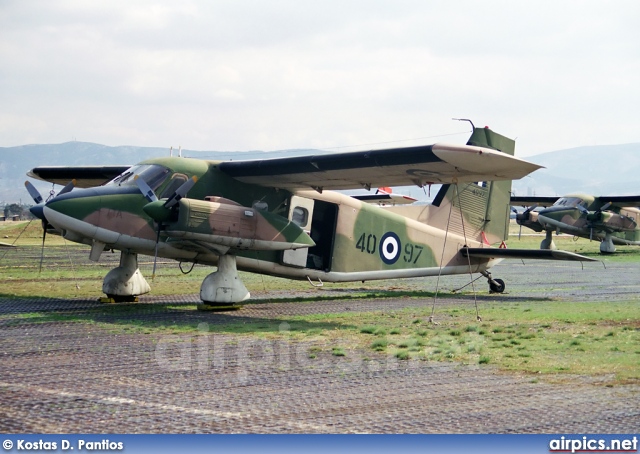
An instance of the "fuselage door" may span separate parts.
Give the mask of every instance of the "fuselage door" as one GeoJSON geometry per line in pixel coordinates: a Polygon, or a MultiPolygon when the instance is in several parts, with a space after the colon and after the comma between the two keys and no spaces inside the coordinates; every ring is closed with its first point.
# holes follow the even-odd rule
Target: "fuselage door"
{"type": "MultiPolygon", "coordinates": [[[[314,200],[293,195],[291,198],[288,219],[299,226],[308,234],[310,234],[313,215],[314,200]]],[[[307,267],[308,248],[301,248],[296,250],[287,250],[283,252],[282,260],[282,264],[299,267],[307,267]]]]}

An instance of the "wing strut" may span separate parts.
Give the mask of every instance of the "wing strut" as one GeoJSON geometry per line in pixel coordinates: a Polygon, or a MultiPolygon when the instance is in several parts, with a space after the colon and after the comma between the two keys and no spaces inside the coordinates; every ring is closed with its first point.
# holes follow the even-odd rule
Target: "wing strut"
{"type": "Polygon", "coordinates": [[[434,320],[435,306],[437,299],[439,288],[439,283],[442,271],[445,251],[448,237],[452,211],[453,207],[453,204],[450,204],[450,209],[447,221],[444,240],[441,257],[439,265],[439,271],[436,282],[436,287],[433,302],[431,314],[429,317],[428,321],[435,324],[434,320]]]}
{"type": "MultiPolygon", "coordinates": [[[[448,239],[452,213],[454,204],[450,202],[450,208],[446,226],[445,235],[439,267],[439,271],[436,283],[436,287],[431,314],[429,318],[429,322],[434,323],[434,318],[435,306],[437,299],[439,287],[439,282],[443,268],[447,239],[448,239]]],[[[462,204],[460,197],[459,185],[457,181],[453,182],[454,194],[454,198],[457,199],[459,208],[461,212],[462,227],[465,245],[467,242],[466,231],[465,227],[462,204]]],[[[470,279],[473,290],[474,300],[476,311],[476,316],[478,321],[482,321],[480,316],[477,302],[477,296],[474,283],[477,279],[473,279],[473,273],[472,273],[470,257],[468,257],[468,262],[470,279]]]]}

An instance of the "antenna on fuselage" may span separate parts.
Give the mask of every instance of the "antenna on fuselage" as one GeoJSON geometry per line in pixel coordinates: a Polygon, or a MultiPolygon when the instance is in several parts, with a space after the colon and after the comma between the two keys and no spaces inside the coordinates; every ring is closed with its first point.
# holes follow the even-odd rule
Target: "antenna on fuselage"
{"type": "Polygon", "coordinates": [[[470,123],[471,125],[473,130],[475,130],[475,126],[471,120],[470,119],[456,118],[452,118],[452,120],[459,121],[465,121],[470,123]]]}

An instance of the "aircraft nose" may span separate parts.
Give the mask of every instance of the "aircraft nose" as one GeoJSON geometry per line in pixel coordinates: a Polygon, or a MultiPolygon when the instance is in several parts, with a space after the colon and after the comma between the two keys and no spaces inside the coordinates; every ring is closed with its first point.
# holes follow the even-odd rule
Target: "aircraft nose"
{"type": "Polygon", "coordinates": [[[99,195],[97,191],[92,188],[88,189],[76,189],[75,191],[60,195],[59,195],[48,202],[44,205],[43,210],[45,214],[50,210],[72,217],[79,218],[83,215],[89,203],[92,205],[99,200],[99,195]]]}
{"type": "Polygon", "coordinates": [[[44,204],[39,204],[34,206],[29,209],[32,214],[37,218],[41,220],[47,220],[45,219],[44,210],[44,204]]]}

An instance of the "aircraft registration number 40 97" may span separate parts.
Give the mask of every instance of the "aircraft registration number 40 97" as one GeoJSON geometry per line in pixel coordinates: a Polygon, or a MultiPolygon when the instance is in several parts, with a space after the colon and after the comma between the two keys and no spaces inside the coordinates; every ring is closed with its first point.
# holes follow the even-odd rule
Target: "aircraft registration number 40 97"
{"type": "MultiPolygon", "coordinates": [[[[380,243],[376,234],[366,232],[361,234],[356,243],[355,247],[361,252],[371,254],[378,253],[383,261],[387,264],[394,264],[399,258],[403,249],[399,238],[394,232],[389,232],[382,236],[380,243]]],[[[417,264],[424,247],[416,244],[406,243],[404,247],[403,261],[407,263],[417,264]]]]}

